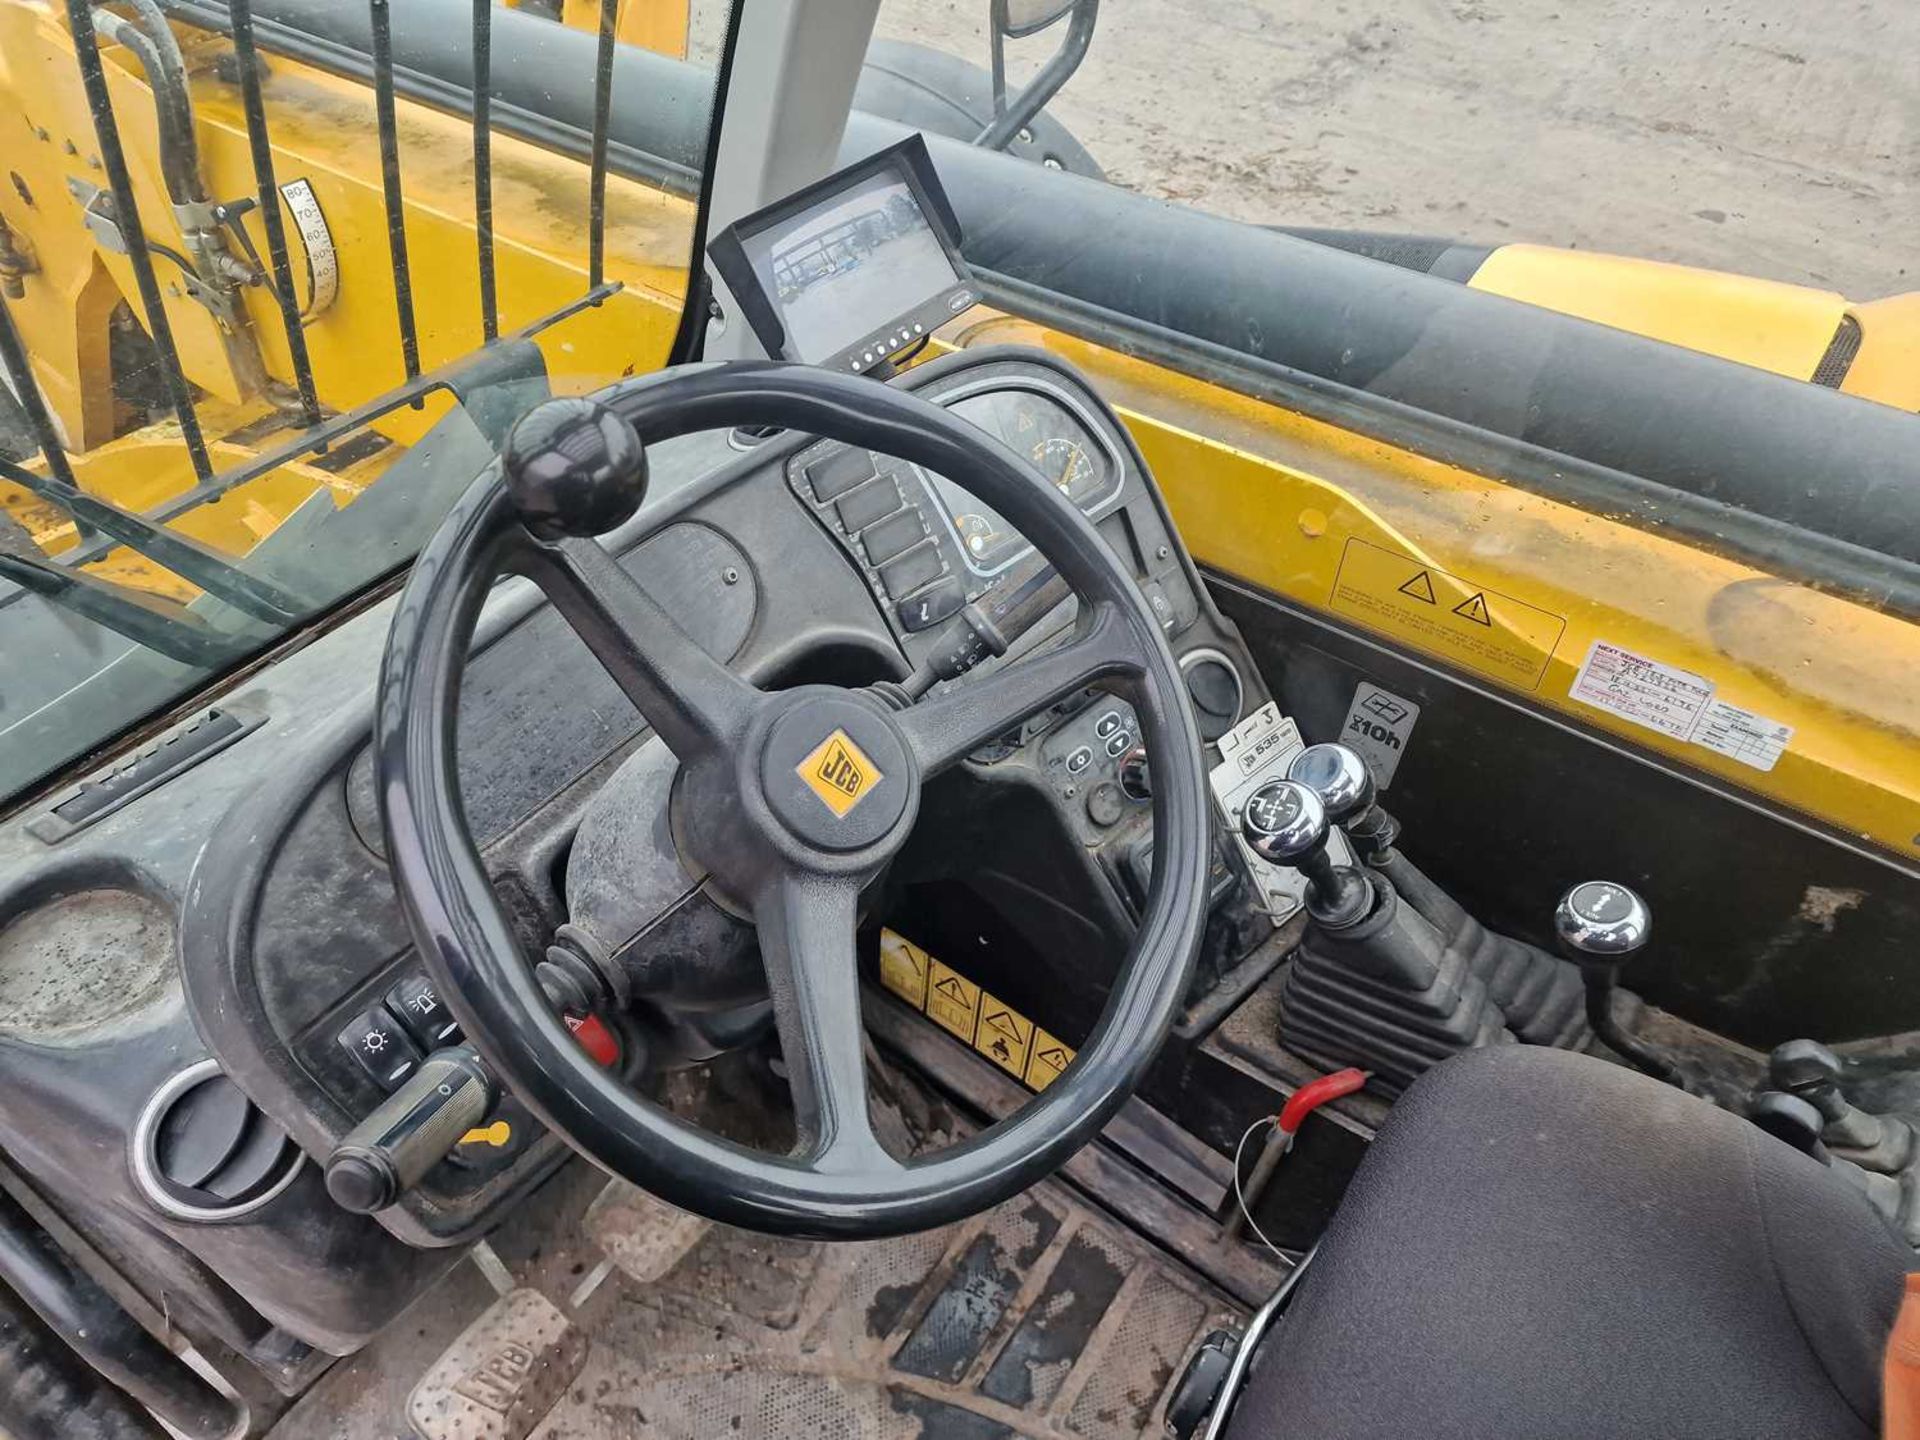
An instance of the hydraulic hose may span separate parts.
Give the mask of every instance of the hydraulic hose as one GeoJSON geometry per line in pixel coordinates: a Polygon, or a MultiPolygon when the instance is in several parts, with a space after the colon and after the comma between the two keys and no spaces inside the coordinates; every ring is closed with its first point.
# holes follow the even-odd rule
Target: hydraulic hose
{"type": "Polygon", "coordinates": [[[93,17],[96,32],[108,41],[125,47],[137,58],[154,98],[163,175],[170,199],[175,205],[208,203],[208,193],[201,177],[198,148],[184,59],[172,31],[154,0],[128,0],[137,15],[132,23],[108,11],[95,10],[93,17]]]}

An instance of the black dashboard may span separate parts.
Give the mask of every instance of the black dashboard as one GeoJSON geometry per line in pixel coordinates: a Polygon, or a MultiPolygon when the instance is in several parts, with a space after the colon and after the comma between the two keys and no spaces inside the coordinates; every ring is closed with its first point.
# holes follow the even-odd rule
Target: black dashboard
{"type": "MultiPolygon", "coordinates": [[[[48,830],[42,805],[0,825],[0,889],[0,989],[33,998],[0,1021],[0,1140],[11,1163],[61,1196],[115,1254],[160,1256],[162,1288],[194,1298],[219,1330],[254,1348],[262,1325],[322,1351],[351,1349],[440,1271],[456,1244],[485,1232],[565,1157],[561,1145],[508,1099],[503,1140],[465,1147],[375,1221],[333,1207],[312,1164],[457,1028],[417,962],[385,865],[368,738],[389,600],[241,681],[155,742],[163,746],[220,712],[245,722],[169,779],[86,827],[48,830]],[[286,1285],[289,1264],[357,1252],[308,1287],[286,1285]]],[[[703,434],[657,447],[648,505],[603,543],[708,651],[762,686],[899,681],[927,657],[945,620],[1027,569],[1026,543],[997,514],[945,480],[890,458],[793,435],[703,434]]],[[[584,647],[524,581],[502,581],[483,615],[460,703],[458,759],[469,823],[529,956],[539,956],[568,918],[568,860],[596,797],[649,750],[639,715],[584,647]]],[[[1238,634],[1215,612],[1127,433],[1070,372],[1035,352],[998,349],[937,359],[896,381],[966,415],[1029,460],[1083,509],[1133,572],[1190,672],[1209,739],[1267,699],[1238,634]]],[[[975,755],[975,776],[1033,797],[1085,865],[1091,904],[1122,928],[1151,867],[1150,809],[1127,768],[1135,727],[1125,702],[1089,693],[1040,716],[975,755]]],[[[1070,598],[982,672],[1057,639],[1072,623],[1070,598]]],[[[663,917],[700,877],[656,875],[663,917]]],[[[638,1051],[616,1030],[608,1060],[624,1064],[638,1051]]]]}

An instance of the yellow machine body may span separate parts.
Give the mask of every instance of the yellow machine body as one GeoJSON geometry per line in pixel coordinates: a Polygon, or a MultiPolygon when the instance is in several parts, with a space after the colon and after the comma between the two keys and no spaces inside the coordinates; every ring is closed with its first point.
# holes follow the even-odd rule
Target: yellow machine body
{"type": "Polygon", "coordinates": [[[1494,250],[1467,282],[1475,288],[1798,379],[1813,382],[1832,352],[1842,361],[1832,382],[1840,391],[1902,409],[1920,411],[1920,292],[1858,304],[1837,292],[1635,258],[1515,243],[1494,250]],[[1856,342],[1845,337],[1842,326],[1858,327],[1856,342]]]}
{"type": "MultiPolygon", "coordinates": [[[[1131,426],[1192,550],[1203,564],[1415,656],[1897,856],[1920,857],[1920,627],[1605,515],[1594,514],[1017,318],[974,315],[942,337],[953,346],[1016,340],[1056,350],[1094,378],[1131,426]],[[1573,696],[1576,676],[1596,644],[1614,646],[1705,682],[1718,700],[1788,731],[1783,750],[1765,766],[1645,727],[1573,696]]],[[[191,483],[174,426],[123,429],[108,379],[107,318],[135,292],[127,260],[92,243],[67,182],[102,183],[65,26],[42,4],[0,0],[0,108],[14,116],[7,161],[34,199],[0,189],[0,218],[29,244],[39,266],[12,307],[85,485],[140,509],[191,483]]],[[[1920,295],[1855,305],[1838,295],[1648,262],[1509,245],[1483,263],[1474,286],[1803,379],[1811,377],[1845,316],[1863,331],[1843,389],[1884,404],[1920,408],[1920,295]]],[[[383,392],[403,379],[370,90],[276,56],[264,86],[279,180],[310,182],[338,250],[339,298],[304,327],[322,403],[337,413],[383,392]]],[[[617,176],[608,178],[607,275],[622,289],[538,336],[557,391],[582,390],[664,361],[686,295],[694,206],[617,176]]],[[[469,130],[465,121],[402,101],[399,135],[423,367],[451,360],[480,344],[469,130]]],[[[503,331],[547,313],[586,291],[586,166],[506,136],[494,137],[494,203],[503,331]]],[[[380,457],[340,473],[289,465],[184,521],[183,529],[239,553],[320,486],[346,505],[388,462],[380,457]]],[[[212,316],[183,293],[166,301],[188,376],[198,388],[216,463],[246,449],[221,438],[286,406],[244,392],[212,316]]],[[[183,27],[207,181],[218,196],[253,193],[238,90],[213,77],[206,37],[183,27]]],[[[103,46],[144,220],[157,239],[168,240],[151,99],[124,52],[103,46]]],[[[292,378],[280,317],[264,288],[245,293],[248,316],[270,376],[292,378]]],[[[0,499],[49,547],[59,544],[64,518],[0,483],[0,499]]],[[[177,596],[192,588],[132,556],[105,562],[106,573],[177,596]]],[[[420,436],[446,401],[378,422],[399,446],[420,436]]]]}

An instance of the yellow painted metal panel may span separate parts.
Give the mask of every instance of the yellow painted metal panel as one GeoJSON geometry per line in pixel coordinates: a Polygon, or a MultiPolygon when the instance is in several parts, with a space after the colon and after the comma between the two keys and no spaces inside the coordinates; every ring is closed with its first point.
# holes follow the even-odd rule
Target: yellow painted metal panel
{"type": "Polygon", "coordinates": [[[1810,379],[1844,315],[1847,302],[1840,294],[1765,280],[1628,257],[1521,244],[1495,249],[1470,280],[1471,287],[1800,379],[1810,379]]]}
{"type": "Polygon", "coordinates": [[[1200,561],[1528,700],[1905,856],[1920,856],[1920,626],[1692,547],[1683,541],[1584,511],[1018,319],[992,318],[954,328],[952,344],[1027,343],[1049,348],[1085,371],[1124,418],[1165,492],[1181,532],[1200,561]],[[1342,561],[1355,541],[1432,568],[1436,596],[1465,604],[1469,582],[1499,617],[1503,596],[1564,623],[1537,678],[1338,602],[1342,561]],[[1793,728],[1787,748],[1770,770],[1652,730],[1570,696],[1576,674],[1596,640],[1710,680],[1720,701],[1793,728]]]}
{"type": "Polygon", "coordinates": [[[1861,345],[1841,387],[1843,391],[1909,411],[1920,411],[1920,292],[1854,306],[1851,312],[1862,327],[1861,345]]]}
{"type": "MultiPolygon", "coordinates": [[[[34,196],[29,206],[12,186],[0,187],[0,214],[32,244],[42,267],[13,308],[51,403],[68,435],[82,449],[100,443],[117,429],[104,384],[104,316],[123,298],[140,314],[128,261],[94,247],[67,183],[104,184],[69,37],[49,9],[0,2],[0,110],[23,118],[27,139],[8,146],[7,161],[34,196]]],[[[335,240],[341,276],[338,302],[305,326],[318,388],[328,407],[345,410],[402,380],[370,89],[276,56],[263,85],[279,181],[308,180],[335,240]]],[[[557,390],[581,390],[663,363],[684,301],[695,213],[692,202],[610,175],[607,196],[607,275],[627,288],[600,307],[571,318],[540,337],[557,390]]],[[[480,342],[469,123],[402,100],[397,111],[407,229],[424,367],[467,353],[480,342]]],[[[587,168],[504,134],[493,143],[497,270],[503,330],[511,330],[575,298],[587,288],[587,168]]],[[[238,89],[216,77],[213,60],[226,41],[176,25],[187,56],[205,175],[212,193],[231,198],[255,193],[238,89]]],[[[160,179],[151,94],[118,46],[102,47],[143,223],[152,239],[178,248],[180,238],[160,179]]],[[[219,401],[244,399],[212,316],[173,285],[168,261],[155,260],[189,380],[219,401]]],[[[290,382],[291,368],[278,310],[261,287],[243,297],[270,376],[290,382]]],[[[421,433],[417,413],[407,410],[379,427],[403,442],[421,433]]],[[[290,224],[297,288],[304,287],[306,255],[290,224]]],[[[245,222],[263,254],[264,231],[255,215],[245,222]]]]}
{"type": "MultiPolygon", "coordinates": [[[[676,58],[686,58],[690,17],[690,0],[619,0],[616,17],[615,34],[620,43],[641,47],[676,58]]],[[[562,22],[573,28],[597,32],[602,0],[563,0],[562,22]]]]}

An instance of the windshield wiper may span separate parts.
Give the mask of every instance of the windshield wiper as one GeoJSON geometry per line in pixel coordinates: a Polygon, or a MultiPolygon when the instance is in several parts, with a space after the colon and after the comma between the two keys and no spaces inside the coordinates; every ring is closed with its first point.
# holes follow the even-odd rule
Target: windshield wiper
{"type": "Polygon", "coordinates": [[[149,594],[0,545],[0,575],[24,590],[117,633],[165,657],[197,668],[218,669],[249,653],[272,637],[257,625],[240,632],[222,632],[178,602],[149,594]]]}
{"type": "Polygon", "coordinates": [[[86,531],[91,530],[127,546],[245,614],[284,627],[296,622],[314,607],[282,587],[242,571],[214,549],[79,488],[32,374],[21,337],[7,308],[0,303],[0,368],[8,377],[38,441],[49,473],[43,476],[7,459],[0,459],[0,476],[68,513],[86,531]]]}
{"type": "Polygon", "coordinates": [[[0,479],[10,481],[65,511],[81,527],[112,538],[251,617],[285,627],[299,621],[312,607],[299,597],[269,581],[240,570],[218,552],[191,537],[174,532],[52,476],[38,474],[0,458],[0,479]]]}

